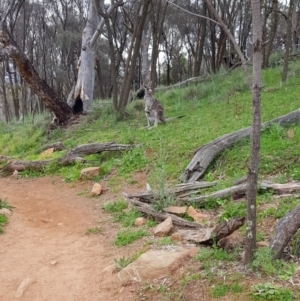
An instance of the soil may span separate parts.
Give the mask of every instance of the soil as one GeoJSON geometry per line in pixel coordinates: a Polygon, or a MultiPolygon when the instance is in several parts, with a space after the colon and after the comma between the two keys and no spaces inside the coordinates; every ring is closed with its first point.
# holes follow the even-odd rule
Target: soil
{"type": "Polygon", "coordinates": [[[120,288],[111,269],[117,259],[127,255],[130,248],[116,248],[112,243],[118,230],[111,220],[111,216],[102,209],[102,204],[116,197],[105,191],[100,197],[90,197],[92,182],[64,183],[61,178],[51,177],[46,177],[34,179],[8,177],[0,179],[0,199],[6,199],[8,204],[14,206],[13,213],[9,218],[9,223],[5,228],[5,233],[0,236],[0,281],[1,285],[0,294],[0,301],[8,301],[13,300],[18,296],[20,300],[29,301],[85,301],[136,300],[136,294],[134,286],[120,288]],[[86,235],[87,230],[96,227],[101,227],[101,233],[94,235],[86,235]],[[23,292],[19,284],[26,282],[23,292]]]}

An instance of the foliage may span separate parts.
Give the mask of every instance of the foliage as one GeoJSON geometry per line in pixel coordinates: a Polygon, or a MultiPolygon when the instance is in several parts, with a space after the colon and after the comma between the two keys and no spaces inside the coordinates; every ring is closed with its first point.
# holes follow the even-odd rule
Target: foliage
{"type": "Polygon", "coordinates": [[[221,283],[214,285],[211,289],[211,293],[213,297],[218,298],[224,296],[229,293],[231,292],[234,293],[241,293],[243,289],[243,287],[239,284],[235,282],[236,283],[229,284],[221,283]]]}
{"type": "Polygon", "coordinates": [[[5,208],[11,210],[14,208],[14,207],[8,204],[6,200],[7,199],[0,199],[0,209],[5,208]]]}
{"type": "Polygon", "coordinates": [[[4,214],[0,214],[0,233],[1,235],[4,231],[2,225],[3,227],[6,223],[7,224],[8,221],[6,216],[4,214]]]}
{"type": "Polygon", "coordinates": [[[130,228],[129,228],[119,231],[114,242],[114,244],[119,247],[121,247],[130,244],[136,240],[148,235],[148,233],[144,230],[140,228],[138,230],[134,230],[130,228]]]}
{"type": "Polygon", "coordinates": [[[124,256],[118,259],[115,259],[115,263],[118,270],[120,270],[124,268],[128,265],[136,260],[140,255],[144,253],[144,250],[142,250],[138,252],[127,258],[125,257],[124,256]]]}
{"type": "Polygon", "coordinates": [[[273,260],[269,248],[260,248],[256,250],[253,262],[250,264],[251,268],[257,272],[261,272],[265,275],[274,277],[278,278],[282,280],[287,280],[293,275],[295,271],[295,267],[293,263],[288,263],[281,259],[279,259],[273,260]]]}
{"type": "Polygon", "coordinates": [[[254,300],[262,301],[266,300],[275,301],[291,301],[295,300],[292,293],[289,289],[285,288],[282,288],[281,286],[270,284],[272,283],[266,282],[268,283],[262,283],[254,286],[253,289],[253,296],[254,300]]]}
{"type": "Polygon", "coordinates": [[[198,253],[194,258],[195,261],[199,260],[200,262],[210,260],[211,260],[232,261],[236,259],[237,255],[238,254],[233,253],[229,253],[222,249],[221,249],[214,245],[213,247],[209,248],[201,248],[198,253]]]}
{"type": "MultiPolygon", "coordinates": [[[[7,216],[3,214],[0,214],[0,234],[2,234],[4,232],[3,227],[6,223],[7,225],[8,220],[7,216]]],[[[14,208],[14,207],[8,204],[5,199],[0,199],[0,209],[5,208],[11,210],[14,208]]]]}

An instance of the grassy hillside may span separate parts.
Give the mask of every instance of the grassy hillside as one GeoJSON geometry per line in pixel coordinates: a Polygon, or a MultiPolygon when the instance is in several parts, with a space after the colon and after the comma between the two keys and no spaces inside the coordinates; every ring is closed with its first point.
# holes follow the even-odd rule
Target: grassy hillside
{"type": "MultiPolygon", "coordinates": [[[[146,170],[148,174],[148,181],[153,185],[157,184],[157,171],[163,172],[170,183],[176,181],[191,159],[196,148],[222,135],[250,125],[251,121],[251,94],[248,88],[242,70],[237,70],[229,74],[222,72],[199,84],[180,89],[175,89],[154,95],[164,104],[166,117],[185,115],[184,118],[171,121],[167,125],[160,124],[158,128],[147,131],[143,128],[146,124],[142,101],[138,100],[132,102],[128,109],[130,118],[125,121],[118,121],[110,105],[95,101],[93,114],[81,118],[82,122],[78,127],[72,127],[66,130],[57,129],[48,134],[47,129],[48,120],[41,115],[32,120],[29,116],[23,124],[0,124],[0,154],[6,155],[20,159],[33,160],[38,159],[37,149],[47,143],[61,141],[68,149],[81,144],[93,142],[105,142],[112,141],[120,143],[128,143],[141,144],[141,147],[121,154],[102,154],[89,157],[87,165],[102,165],[102,176],[116,170],[120,176],[130,179],[131,173],[140,170],[146,170]]],[[[299,126],[295,125],[288,128],[273,126],[262,133],[261,148],[260,177],[264,178],[269,175],[276,176],[282,179],[300,179],[300,173],[297,167],[298,154],[297,149],[300,142],[299,126]]],[[[288,80],[285,84],[281,84],[281,67],[263,70],[262,113],[262,122],[266,121],[299,108],[300,87],[298,83],[300,78],[300,64],[295,62],[290,67],[288,80]]],[[[233,148],[224,152],[212,165],[205,174],[205,180],[219,180],[219,185],[238,178],[246,174],[249,151],[249,139],[239,143],[233,148]]],[[[82,167],[79,163],[78,165],[71,167],[50,166],[45,168],[45,174],[53,173],[60,174],[68,180],[76,180],[82,167]]],[[[55,153],[55,157],[63,154],[55,153]]]]}
{"type": "MultiPolygon", "coordinates": [[[[108,184],[111,189],[119,190],[126,181],[129,185],[134,183],[132,175],[139,171],[145,172],[151,188],[164,189],[166,184],[171,185],[178,182],[178,178],[192,158],[195,149],[224,134],[238,130],[251,124],[251,95],[242,70],[236,70],[228,74],[223,71],[198,84],[193,84],[183,89],[173,89],[155,94],[156,98],[164,105],[166,117],[185,116],[150,130],[145,130],[146,121],[142,100],[135,100],[128,107],[128,119],[120,122],[114,113],[111,105],[95,100],[93,114],[81,117],[80,124],[64,129],[59,128],[48,132],[49,118],[45,116],[27,117],[24,124],[11,123],[7,124],[0,123],[0,154],[23,160],[38,160],[40,155],[39,148],[46,144],[60,141],[69,149],[82,144],[112,142],[140,145],[127,152],[110,152],[87,156],[86,164],[80,163],[64,167],[54,163],[45,167],[43,172],[24,171],[20,174],[26,176],[59,175],[69,182],[78,180],[81,168],[92,166],[101,166],[101,175],[95,181],[101,180],[104,176],[108,176],[108,184]]],[[[190,270],[170,291],[161,286],[150,293],[160,296],[148,300],[184,300],[176,297],[186,293],[187,299],[190,291],[197,292],[197,281],[205,281],[210,289],[210,297],[233,296],[230,300],[299,300],[299,293],[292,287],[285,288],[296,269],[294,262],[272,261],[267,247],[258,250],[251,268],[254,272],[247,281],[237,252],[229,254],[220,248],[200,249],[190,270]],[[243,293],[243,298],[238,297],[243,293]]],[[[283,128],[275,124],[262,132],[259,172],[259,178],[282,183],[293,180],[300,180],[300,124],[283,128]]],[[[288,113],[299,108],[300,90],[300,63],[296,61],[290,64],[287,83],[281,83],[281,67],[272,68],[263,71],[262,105],[261,109],[263,122],[288,113]]],[[[215,159],[204,175],[206,181],[217,181],[217,185],[207,190],[211,191],[232,185],[232,181],[246,175],[249,156],[249,139],[244,139],[231,148],[226,150],[215,159]]],[[[272,192],[267,191],[258,195],[258,218],[257,241],[267,241],[270,237],[272,227],[277,219],[300,202],[297,195],[280,200],[272,199],[272,192]]],[[[226,200],[208,201],[202,209],[208,211],[218,220],[245,215],[245,202],[236,202],[230,198],[226,200]]],[[[104,209],[115,216],[115,220],[122,223],[122,227],[131,227],[139,213],[133,210],[124,211],[128,204],[123,200],[107,205],[104,209]]],[[[118,247],[128,243],[127,233],[135,234],[130,239],[134,240],[146,235],[149,228],[129,231],[121,230],[114,243],[118,247]]],[[[299,254],[299,234],[292,243],[294,255],[299,254]]],[[[52,153],[49,158],[57,158],[63,155],[66,151],[52,153]]],[[[160,240],[159,245],[172,243],[168,237],[160,240]]],[[[133,260],[122,257],[122,267],[133,260]]],[[[242,235],[246,232],[244,227],[239,230],[242,235]]],[[[152,227],[154,223],[150,221],[146,227],[152,227]]]]}

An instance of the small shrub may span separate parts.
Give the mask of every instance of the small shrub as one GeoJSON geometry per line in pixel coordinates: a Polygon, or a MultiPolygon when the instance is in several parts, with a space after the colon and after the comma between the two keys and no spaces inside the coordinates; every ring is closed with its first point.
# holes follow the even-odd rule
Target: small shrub
{"type": "Polygon", "coordinates": [[[87,235],[96,234],[98,234],[102,232],[103,231],[102,228],[98,227],[94,227],[96,228],[89,228],[86,232],[87,235]]]}
{"type": "Polygon", "coordinates": [[[281,286],[276,286],[270,283],[262,283],[264,284],[259,284],[253,287],[253,295],[254,300],[262,301],[266,300],[273,301],[293,301],[294,299],[293,295],[291,291],[285,288],[279,287],[281,286]]]}
{"type": "Polygon", "coordinates": [[[130,244],[136,240],[145,236],[148,235],[147,232],[142,229],[135,230],[128,228],[130,229],[123,230],[118,233],[117,232],[117,236],[114,242],[114,243],[116,246],[121,247],[130,244]]]}
{"type": "Polygon", "coordinates": [[[293,263],[288,263],[283,260],[279,259],[273,260],[269,248],[260,248],[255,252],[254,259],[250,265],[255,271],[259,271],[268,276],[278,277],[279,279],[284,280],[288,280],[293,274],[295,270],[294,265],[293,263]]]}

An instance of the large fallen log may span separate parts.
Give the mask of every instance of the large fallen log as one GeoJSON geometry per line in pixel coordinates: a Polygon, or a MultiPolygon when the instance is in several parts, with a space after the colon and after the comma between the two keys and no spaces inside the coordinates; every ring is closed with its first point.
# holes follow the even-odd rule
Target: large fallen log
{"type": "MultiPolygon", "coordinates": [[[[250,136],[250,131],[251,127],[247,127],[232,133],[224,135],[202,146],[195,151],[192,159],[186,168],[184,172],[180,177],[181,182],[193,182],[198,180],[204,173],[210,164],[216,156],[220,154],[223,150],[232,146],[237,142],[242,139],[250,136]]],[[[261,128],[264,129],[274,123],[280,124],[281,126],[285,126],[289,124],[294,124],[300,122],[300,109],[299,109],[290,113],[276,118],[262,124],[261,128]]]]}
{"type": "Polygon", "coordinates": [[[89,155],[106,151],[122,151],[132,149],[138,145],[133,145],[119,144],[112,142],[106,143],[96,143],[86,144],[75,147],[59,159],[40,160],[34,161],[29,161],[13,160],[9,162],[1,168],[1,171],[6,172],[12,172],[16,170],[19,171],[23,171],[27,169],[36,170],[42,170],[45,166],[55,162],[62,165],[68,165],[80,161],[84,161],[83,157],[89,155]]]}
{"type": "Polygon", "coordinates": [[[276,259],[281,258],[285,247],[287,246],[292,237],[297,231],[300,227],[300,204],[293,209],[287,213],[284,217],[280,219],[276,227],[274,236],[272,237],[270,245],[271,253],[273,258],[276,259]]]}

